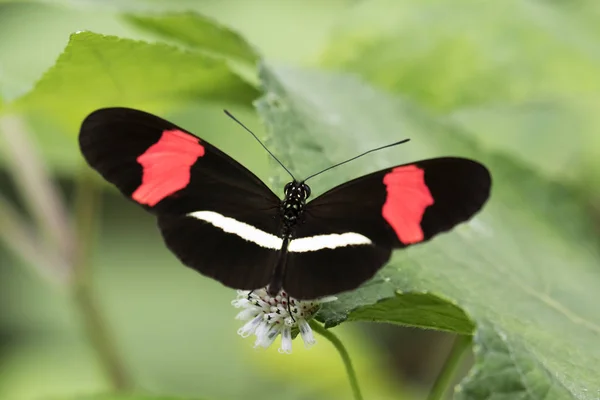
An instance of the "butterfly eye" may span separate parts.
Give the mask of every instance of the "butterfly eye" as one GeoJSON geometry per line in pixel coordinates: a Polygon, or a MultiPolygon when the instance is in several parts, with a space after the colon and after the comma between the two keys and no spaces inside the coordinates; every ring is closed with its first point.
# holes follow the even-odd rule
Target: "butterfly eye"
{"type": "Polygon", "coordinates": [[[310,197],[311,193],[311,190],[309,186],[307,185],[303,185],[304,195],[305,193],[305,198],[306,198],[310,197]]]}

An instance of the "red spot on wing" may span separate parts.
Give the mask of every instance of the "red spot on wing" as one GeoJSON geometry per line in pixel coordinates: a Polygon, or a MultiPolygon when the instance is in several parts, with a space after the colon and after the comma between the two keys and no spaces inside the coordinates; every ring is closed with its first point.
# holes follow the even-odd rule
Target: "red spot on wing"
{"type": "Polygon", "coordinates": [[[424,180],[424,170],[414,165],[397,167],[383,177],[383,182],[386,186],[387,194],[386,200],[382,209],[382,215],[394,230],[402,243],[407,244],[417,243],[424,239],[424,235],[420,224],[426,208],[435,202],[424,180]]]}
{"type": "Polygon", "coordinates": [[[190,181],[190,169],[197,159],[205,154],[205,150],[197,138],[179,130],[165,130],[158,141],[137,158],[137,162],[143,167],[142,183],[133,193],[131,197],[140,204],[145,204],[152,207],[166,197],[186,187],[190,181]]]}

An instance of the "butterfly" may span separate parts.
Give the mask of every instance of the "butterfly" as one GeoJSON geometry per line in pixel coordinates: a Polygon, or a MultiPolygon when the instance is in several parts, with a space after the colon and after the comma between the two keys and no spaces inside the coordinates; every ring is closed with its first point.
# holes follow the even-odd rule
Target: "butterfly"
{"type": "Polygon", "coordinates": [[[363,176],[333,188],[310,201],[311,189],[304,181],[294,179],[285,185],[283,201],[254,174],[219,149],[188,131],[152,114],[130,108],[105,108],[94,111],[83,121],[79,135],[80,149],[87,163],[128,198],[156,216],[159,229],[166,245],[183,264],[232,288],[252,290],[268,286],[269,293],[276,294],[282,289],[296,299],[312,299],[354,289],[372,277],[390,258],[392,251],[427,241],[469,219],[483,207],[490,195],[491,177],[486,167],[476,161],[454,157],[434,158],[392,167],[363,176]]]}

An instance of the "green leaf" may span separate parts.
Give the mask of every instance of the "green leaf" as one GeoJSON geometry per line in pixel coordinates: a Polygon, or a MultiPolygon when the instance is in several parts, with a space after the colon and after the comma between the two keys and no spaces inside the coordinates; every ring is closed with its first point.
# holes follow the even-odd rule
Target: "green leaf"
{"type": "Polygon", "coordinates": [[[6,78],[3,74],[1,68],[0,71],[0,110],[1,110],[5,103],[4,104],[5,92],[5,86],[7,85],[6,78]]]}
{"type": "MultiPolygon", "coordinates": [[[[474,326],[464,311],[455,305],[432,294],[424,293],[398,293],[394,296],[385,298],[373,304],[368,304],[357,308],[355,304],[347,298],[343,299],[324,309],[319,315],[321,319],[326,321],[326,327],[331,327],[346,320],[353,321],[384,322],[416,327],[424,327],[461,334],[469,335],[473,334],[474,326]]],[[[373,289],[381,296],[381,285],[374,285],[373,289]]]]}
{"type": "Polygon", "coordinates": [[[596,182],[600,181],[600,139],[597,133],[600,129],[600,119],[597,112],[600,102],[600,98],[587,97],[581,99],[534,101],[516,105],[507,104],[485,105],[455,110],[450,115],[453,121],[461,125],[464,130],[485,149],[506,154],[519,159],[522,163],[532,165],[546,176],[580,185],[583,190],[593,199],[593,192],[600,193],[596,182]]]}
{"type": "Polygon", "coordinates": [[[476,362],[468,377],[456,389],[455,399],[504,399],[508,400],[519,399],[592,399],[598,397],[591,386],[591,393],[587,394],[587,390],[577,387],[578,381],[569,386],[549,383],[549,378],[555,372],[537,358],[532,356],[528,348],[519,340],[514,340],[504,332],[496,327],[482,324],[476,338],[477,343],[474,347],[476,362]]]}
{"type": "MultiPolygon", "coordinates": [[[[463,127],[486,148],[519,156],[525,162],[551,176],[571,179],[593,168],[600,172],[600,156],[597,135],[600,125],[597,114],[600,85],[598,47],[592,44],[600,41],[600,19],[594,8],[579,2],[576,7],[567,7],[562,2],[508,1],[489,3],[461,0],[450,3],[440,0],[411,1],[375,0],[361,3],[343,17],[321,59],[322,64],[359,74],[376,85],[411,98],[428,107],[457,114],[457,121],[468,123],[463,127]]],[[[583,189],[591,189],[600,176],[596,172],[580,183],[583,189]]]]}
{"type": "Polygon", "coordinates": [[[205,100],[236,103],[246,105],[259,95],[257,90],[242,80],[230,70],[226,62],[206,55],[186,51],[164,44],[154,44],[85,32],[72,34],[68,45],[55,64],[36,85],[33,90],[15,102],[15,107],[22,111],[56,119],[62,122],[68,131],[75,133],[79,124],[88,113],[100,107],[119,106],[139,107],[150,106],[165,110],[176,106],[178,101],[205,100]]]}
{"type": "Polygon", "coordinates": [[[190,11],[183,13],[175,13],[155,15],[129,15],[125,18],[138,27],[159,35],[167,39],[195,48],[207,51],[250,64],[256,64],[259,59],[259,53],[239,34],[212,19],[194,12],[190,11]]]}
{"type": "Polygon", "coordinates": [[[179,397],[169,397],[144,395],[132,394],[103,394],[99,395],[83,395],[74,397],[62,398],[53,398],[49,400],[187,400],[201,400],[196,398],[195,399],[187,398],[186,399],[179,397]]]}
{"type": "MultiPolygon", "coordinates": [[[[475,400],[483,387],[497,387],[496,393],[511,393],[502,398],[545,399],[544,393],[557,394],[552,399],[596,399],[598,386],[597,367],[600,363],[600,317],[595,306],[599,300],[600,260],[594,228],[578,193],[560,184],[546,180],[514,159],[479,149],[466,132],[446,119],[433,117],[418,107],[400,99],[380,92],[350,77],[296,69],[264,68],[262,77],[267,93],[256,105],[272,135],[271,141],[277,154],[301,177],[368,149],[408,137],[411,143],[362,158],[316,178],[311,185],[316,195],[348,179],[382,168],[418,159],[446,155],[468,156],[484,162],[493,173],[492,199],[474,219],[424,245],[396,252],[389,264],[372,280],[356,291],[339,295],[339,301],[325,305],[321,319],[330,326],[340,322],[344,314],[354,315],[353,320],[367,320],[375,318],[369,311],[377,311],[380,319],[382,309],[372,305],[398,302],[411,311],[391,312],[387,321],[435,329],[433,311],[442,313],[439,302],[425,314],[420,312],[422,297],[416,303],[403,296],[398,301],[395,292],[437,295],[462,308],[476,326],[475,346],[477,367],[462,386],[460,398],[475,400]],[[503,362],[496,362],[499,337],[505,345],[503,362]]],[[[464,330],[465,318],[446,319],[446,330],[464,330]]]]}
{"type": "Polygon", "coordinates": [[[258,87],[258,78],[256,72],[256,66],[260,57],[258,53],[241,35],[209,18],[194,12],[190,11],[183,13],[177,13],[154,15],[129,15],[125,18],[136,26],[177,44],[182,44],[216,57],[221,57],[227,60],[230,68],[249,83],[258,87]]]}
{"type": "Polygon", "coordinates": [[[589,23],[585,23],[580,14],[551,2],[509,0],[501,2],[485,3],[469,0],[460,0],[449,3],[442,0],[416,0],[400,2],[392,0],[376,0],[361,3],[347,14],[333,35],[328,49],[323,52],[322,61],[325,65],[359,73],[378,85],[410,96],[422,103],[444,110],[490,101],[496,103],[528,100],[559,95],[595,95],[600,89],[598,48],[594,45],[600,38],[598,15],[589,23]]]}
{"type": "Polygon", "coordinates": [[[525,163],[533,164],[541,171],[550,176],[572,180],[577,178],[579,162],[588,154],[591,161],[593,155],[586,147],[585,133],[593,131],[593,123],[585,115],[582,108],[574,104],[555,101],[538,101],[517,105],[488,105],[456,110],[451,115],[452,119],[463,126],[483,148],[509,154],[525,163]]]}

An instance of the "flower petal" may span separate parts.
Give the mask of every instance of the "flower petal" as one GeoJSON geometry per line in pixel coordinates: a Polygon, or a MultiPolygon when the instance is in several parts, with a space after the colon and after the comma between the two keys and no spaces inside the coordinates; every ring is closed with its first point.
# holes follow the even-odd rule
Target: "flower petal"
{"type": "Polygon", "coordinates": [[[272,325],[266,320],[265,319],[263,314],[263,320],[257,327],[254,333],[259,338],[267,334],[270,329],[272,325]]]}
{"type": "Polygon", "coordinates": [[[281,330],[281,325],[272,325],[269,330],[260,336],[257,335],[257,339],[256,339],[254,347],[259,347],[267,348],[274,342],[276,338],[279,334],[281,330]]]}
{"type": "Polygon", "coordinates": [[[281,346],[278,351],[281,353],[291,354],[292,350],[292,345],[291,328],[288,326],[284,326],[281,332],[281,346]]]}
{"type": "Polygon", "coordinates": [[[301,319],[298,321],[299,331],[306,348],[310,348],[312,346],[316,343],[316,339],[314,337],[312,329],[308,323],[305,319],[301,319]]]}
{"type": "Polygon", "coordinates": [[[252,307],[254,308],[247,308],[238,313],[235,318],[239,320],[245,321],[251,319],[255,317],[260,313],[260,309],[256,308],[252,307]]]}
{"type": "Polygon", "coordinates": [[[260,314],[248,322],[241,328],[236,332],[241,336],[245,338],[249,336],[253,333],[254,333],[257,328],[262,320],[263,320],[262,314],[260,314]]]}
{"type": "Polygon", "coordinates": [[[246,298],[240,298],[233,300],[231,303],[233,306],[237,308],[246,307],[249,305],[250,305],[250,301],[246,298]]]}

